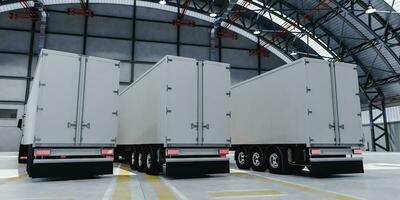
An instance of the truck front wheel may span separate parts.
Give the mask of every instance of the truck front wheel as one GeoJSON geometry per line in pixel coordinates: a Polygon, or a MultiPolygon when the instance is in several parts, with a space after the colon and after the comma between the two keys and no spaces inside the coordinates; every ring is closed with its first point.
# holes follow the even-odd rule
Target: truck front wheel
{"type": "Polygon", "coordinates": [[[268,155],[267,160],[268,170],[269,168],[270,173],[282,174],[286,174],[289,173],[289,166],[287,157],[286,152],[288,151],[284,148],[280,148],[275,146],[270,148],[267,155],[268,155]]]}
{"type": "Polygon", "coordinates": [[[235,160],[236,164],[239,169],[249,169],[251,165],[251,162],[250,155],[246,149],[242,147],[241,148],[235,149],[235,160]]]}

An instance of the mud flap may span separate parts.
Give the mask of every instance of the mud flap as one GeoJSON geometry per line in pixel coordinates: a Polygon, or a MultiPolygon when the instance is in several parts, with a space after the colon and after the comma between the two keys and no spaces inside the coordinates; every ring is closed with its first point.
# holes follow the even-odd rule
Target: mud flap
{"type": "Polygon", "coordinates": [[[311,166],[309,168],[312,174],[318,175],[331,174],[339,174],[360,173],[364,173],[363,165],[363,161],[361,160],[357,160],[353,161],[327,161],[311,162],[311,166]]]}
{"type": "Polygon", "coordinates": [[[29,174],[31,178],[44,178],[67,177],[86,177],[105,174],[113,174],[113,162],[80,162],[78,163],[39,163],[41,164],[36,163],[31,165],[30,172],[29,174]]]}
{"type": "Polygon", "coordinates": [[[166,176],[188,176],[197,175],[210,174],[225,173],[229,173],[230,171],[229,164],[229,160],[224,160],[222,161],[196,161],[170,162],[166,162],[166,176]]]}

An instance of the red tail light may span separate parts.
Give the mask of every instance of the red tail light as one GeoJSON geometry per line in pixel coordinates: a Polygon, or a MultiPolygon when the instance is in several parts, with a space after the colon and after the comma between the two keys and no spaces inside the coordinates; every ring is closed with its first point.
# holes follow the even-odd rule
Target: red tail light
{"type": "Polygon", "coordinates": [[[219,153],[220,157],[226,157],[227,154],[229,154],[229,149],[219,149],[219,153]]]}
{"type": "Polygon", "coordinates": [[[319,149],[310,149],[310,154],[313,156],[317,155],[321,155],[321,150],[319,149]]]}
{"type": "Polygon", "coordinates": [[[49,149],[35,149],[35,153],[34,151],[35,156],[49,156],[51,152],[51,150],[49,149]]]}
{"type": "Polygon", "coordinates": [[[28,159],[27,156],[20,156],[20,160],[27,160],[28,159]]]}
{"type": "Polygon", "coordinates": [[[355,148],[357,149],[353,149],[353,154],[357,155],[361,155],[362,154],[362,150],[359,148],[355,148]]]}
{"type": "Polygon", "coordinates": [[[102,149],[101,152],[102,155],[113,155],[113,149],[102,149]]]}
{"type": "Polygon", "coordinates": [[[179,155],[179,150],[177,149],[167,149],[167,155],[179,155]]]}

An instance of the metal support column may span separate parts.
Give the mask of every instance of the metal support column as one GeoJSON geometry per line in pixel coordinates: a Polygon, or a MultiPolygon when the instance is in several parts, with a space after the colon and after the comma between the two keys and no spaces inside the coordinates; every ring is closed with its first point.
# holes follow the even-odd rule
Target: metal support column
{"type": "MultiPolygon", "coordinates": [[[[175,26],[177,27],[177,32],[176,51],[177,56],[180,56],[180,34],[181,28],[180,30],[180,25],[175,26]]],[[[181,6],[180,4],[180,0],[177,0],[177,19],[180,19],[181,18],[180,13],[181,6]]]]}
{"type": "Polygon", "coordinates": [[[132,59],[131,66],[130,82],[131,84],[134,80],[134,76],[135,62],[133,62],[135,59],[135,51],[136,33],[136,18],[137,8],[136,4],[137,0],[134,0],[133,11],[132,28],[132,36],[131,41],[132,39],[131,46],[131,61],[132,59]]]}
{"type": "MultiPolygon", "coordinates": [[[[259,76],[262,72],[261,63],[261,53],[258,53],[257,56],[257,68],[258,74],[259,76]]],[[[260,50],[261,48],[260,42],[260,38],[258,35],[257,40],[257,49],[260,50]]]]}
{"type": "MultiPolygon", "coordinates": [[[[87,38],[88,22],[88,17],[86,14],[84,17],[84,26],[83,41],[83,45],[82,54],[85,55],[86,55],[87,45],[87,38]]],[[[89,10],[89,0],[86,0],[85,9],[88,10],[89,10]]]]}
{"type": "Polygon", "coordinates": [[[372,151],[376,151],[377,147],[385,151],[390,151],[389,138],[389,134],[387,124],[386,109],[385,102],[385,98],[383,94],[379,91],[366,91],[364,92],[369,102],[369,113],[370,123],[371,139],[372,151]],[[380,130],[381,132],[378,136],[376,130],[380,130]],[[382,116],[382,121],[380,124],[378,121],[382,116]],[[376,115],[374,115],[374,110],[376,113],[376,115]],[[384,139],[382,142],[382,138],[384,139]]]}
{"type": "Polygon", "coordinates": [[[28,59],[28,65],[26,77],[26,83],[25,100],[24,99],[26,105],[28,99],[30,90],[31,74],[33,60],[34,48],[34,41],[35,33],[36,21],[34,20],[32,20],[30,36],[29,56],[28,59]]]}

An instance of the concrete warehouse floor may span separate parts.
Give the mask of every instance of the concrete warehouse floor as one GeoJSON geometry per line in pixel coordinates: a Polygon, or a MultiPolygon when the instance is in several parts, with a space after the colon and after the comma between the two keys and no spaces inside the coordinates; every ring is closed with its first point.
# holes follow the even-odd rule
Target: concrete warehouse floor
{"type": "Polygon", "coordinates": [[[231,174],[215,175],[185,179],[171,178],[163,176],[150,176],[140,173],[130,171],[126,164],[115,164],[115,170],[114,175],[96,177],[89,179],[68,180],[30,179],[25,172],[25,165],[17,165],[17,153],[0,153],[0,199],[12,200],[17,199],[133,199],[211,199],[221,198],[228,199],[234,198],[239,199],[338,199],[342,200],[353,199],[397,199],[396,194],[400,188],[400,153],[364,153],[365,174],[339,175],[326,178],[314,178],[309,176],[305,170],[303,174],[293,175],[274,175],[267,172],[242,171],[237,169],[231,158],[231,174]]]}

